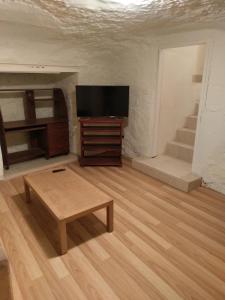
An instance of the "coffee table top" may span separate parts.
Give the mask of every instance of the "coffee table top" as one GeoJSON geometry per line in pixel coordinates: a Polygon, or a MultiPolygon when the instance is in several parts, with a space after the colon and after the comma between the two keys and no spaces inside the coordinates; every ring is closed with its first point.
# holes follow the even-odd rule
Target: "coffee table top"
{"type": "Polygon", "coordinates": [[[53,168],[42,171],[29,174],[23,177],[26,182],[34,191],[39,197],[42,202],[48,209],[53,216],[58,220],[72,220],[93,211],[104,207],[112,201],[112,198],[103,192],[73,171],[66,167],[60,168],[53,168]]]}

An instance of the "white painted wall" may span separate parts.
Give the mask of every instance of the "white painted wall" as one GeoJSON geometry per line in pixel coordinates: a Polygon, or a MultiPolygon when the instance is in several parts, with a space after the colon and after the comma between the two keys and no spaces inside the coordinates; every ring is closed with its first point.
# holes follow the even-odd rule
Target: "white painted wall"
{"type": "MultiPolygon", "coordinates": [[[[113,56],[109,57],[108,62],[104,61],[103,67],[96,68],[95,83],[107,83],[108,80],[115,84],[127,84],[131,86],[129,124],[125,131],[124,148],[125,154],[131,157],[138,155],[149,157],[153,156],[155,153],[154,145],[157,119],[156,118],[156,111],[158,106],[157,91],[158,68],[159,56],[159,49],[201,44],[207,44],[206,58],[206,62],[204,66],[203,91],[201,95],[198,124],[193,164],[193,171],[202,177],[206,185],[225,194],[225,106],[224,102],[225,94],[225,87],[224,83],[225,73],[225,32],[216,30],[199,30],[201,31],[183,32],[150,38],[140,39],[135,44],[127,41],[117,49],[114,49],[113,56]]],[[[88,76],[86,71],[85,82],[93,80],[92,73],[88,76]]],[[[197,72],[201,71],[203,67],[201,63],[197,68],[197,72]]]]}
{"type": "Polygon", "coordinates": [[[224,31],[216,31],[214,37],[212,50],[210,54],[209,69],[208,78],[205,79],[207,88],[205,92],[205,96],[202,100],[196,143],[196,149],[194,157],[194,161],[193,170],[202,175],[206,185],[225,194],[225,137],[224,133],[225,129],[225,87],[224,83],[225,73],[225,35],[224,31]]]}
{"type": "Polygon", "coordinates": [[[158,144],[157,152],[160,154],[164,153],[167,143],[175,138],[176,130],[184,126],[185,120],[187,116],[194,114],[196,103],[199,103],[201,88],[201,83],[192,80],[195,74],[202,75],[203,70],[202,66],[204,62],[204,45],[195,45],[197,46],[192,46],[164,49],[160,50],[159,75],[159,100],[160,104],[159,121],[158,144]]]}
{"type": "Polygon", "coordinates": [[[204,79],[205,90],[201,98],[200,114],[196,142],[196,149],[194,155],[193,170],[202,176],[207,185],[225,194],[225,165],[224,161],[225,155],[225,107],[224,102],[225,94],[224,75],[225,69],[225,38],[224,31],[204,30],[192,32],[183,32],[162,36],[141,38],[137,36],[128,38],[122,42],[111,43],[112,47],[105,50],[104,43],[97,50],[87,44],[82,46],[74,40],[61,36],[53,31],[46,31],[28,26],[22,28],[12,24],[7,27],[5,22],[0,28],[1,39],[0,43],[1,47],[0,63],[23,63],[71,66],[80,65],[82,69],[78,77],[78,83],[100,84],[127,84],[131,86],[129,124],[125,131],[124,152],[131,157],[138,155],[150,157],[155,154],[156,110],[158,104],[156,91],[157,87],[159,49],[197,44],[207,42],[211,48],[208,54],[207,75],[204,79]]]}
{"type": "Polygon", "coordinates": [[[159,49],[185,46],[206,43],[207,47],[205,70],[205,74],[203,80],[203,91],[200,101],[200,108],[193,164],[193,171],[203,177],[205,184],[210,187],[225,194],[225,104],[224,106],[225,90],[224,80],[225,76],[225,35],[224,31],[210,30],[202,30],[190,32],[182,32],[175,34],[160,36],[154,39],[139,40],[138,43],[125,45],[121,56],[117,52],[118,59],[113,61],[117,66],[117,82],[125,82],[131,86],[131,99],[129,125],[126,131],[125,140],[125,153],[132,157],[136,155],[141,156],[151,157],[155,155],[155,133],[158,132],[156,126],[157,122],[156,113],[159,103],[157,96],[157,88],[159,49]]]}
{"type": "MultiPolygon", "coordinates": [[[[81,70],[80,75],[80,83],[110,84],[110,70],[107,68],[111,66],[108,56],[110,56],[108,52],[92,49],[91,45],[85,48],[69,37],[64,36],[53,30],[49,29],[43,32],[42,28],[31,26],[26,26],[7,23],[3,23],[0,27],[1,41],[1,47],[0,64],[4,64],[0,68],[5,70],[6,66],[10,65],[9,71],[13,73],[12,65],[15,64],[16,70],[21,64],[42,65],[54,66],[53,71],[62,70],[65,72],[65,67],[79,66],[81,70]]],[[[59,87],[63,89],[66,97],[69,110],[70,132],[70,142],[71,152],[78,153],[79,151],[78,131],[76,113],[76,108],[75,86],[78,80],[76,74],[16,74],[0,73],[0,83],[1,89],[6,88],[48,88],[59,87]]],[[[24,113],[22,103],[22,95],[16,94],[6,95],[0,94],[0,105],[2,106],[4,121],[24,119],[24,113]]],[[[8,139],[10,152],[27,149],[27,138],[26,134],[19,135],[13,133],[8,139]]],[[[48,115],[52,112],[46,107],[39,107],[39,117],[48,115]]],[[[0,158],[0,175],[3,174],[2,160],[0,158]]]]}

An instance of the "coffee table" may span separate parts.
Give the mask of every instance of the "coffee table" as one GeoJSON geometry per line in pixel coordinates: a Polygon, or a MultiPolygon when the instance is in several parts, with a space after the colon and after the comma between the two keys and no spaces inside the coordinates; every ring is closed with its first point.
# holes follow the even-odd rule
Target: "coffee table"
{"type": "Polygon", "coordinates": [[[42,171],[29,174],[24,176],[24,180],[26,199],[27,202],[31,202],[30,189],[35,193],[57,222],[58,226],[60,245],[60,253],[64,255],[67,251],[67,241],[66,224],[102,208],[106,208],[107,216],[107,232],[113,232],[113,199],[73,171],[67,167],[63,168],[53,168],[42,171]]]}

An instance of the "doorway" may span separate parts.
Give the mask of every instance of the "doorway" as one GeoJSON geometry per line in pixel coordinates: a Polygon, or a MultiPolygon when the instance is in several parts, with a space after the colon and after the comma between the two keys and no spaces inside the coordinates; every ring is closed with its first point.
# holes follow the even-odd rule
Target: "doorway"
{"type": "Polygon", "coordinates": [[[204,68],[206,48],[206,44],[201,44],[197,45],[194,45],[182,47],[161,49],[159,59],[159,80],[158,85],[159,101],[157,135],[155,148],[156,156],[165,155],[191,163],[193,157],[195,138],[199,106],[199,102],[201,97],[202,87],[202,81],[204,68]]]}

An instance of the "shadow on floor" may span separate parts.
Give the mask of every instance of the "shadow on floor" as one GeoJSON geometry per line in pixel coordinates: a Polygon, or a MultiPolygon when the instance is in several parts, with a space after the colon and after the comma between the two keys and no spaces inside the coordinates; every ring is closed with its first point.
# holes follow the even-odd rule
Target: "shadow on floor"
{"type": "MultiPolygon", "coordinates": [[[[59,247],[58,230],[57,223],[53,217],[43,205],[35,194],[31,193],[32,203],[25,203],[25,195],[26,194],[22,193],[11,197],[13,201],[17,206],[17,207],[21,212],[23,216],[23,222],[25,222],[24,226],[28,226],[29,229],[26,231],[25,238],[28,242],[29,246],[31,243],[36,248],[36,242],[38,243],[47,256],[49,258],[58,256],[59,251],[59,247]],[[30,229],[31,233],[28,233],[30,229]]],[[[104,223],[93,214],[91,214],[68,224],[67,223],[68,246],[68,250],[85,243],[90,240],[97,237],[106,232],[106,227],[104,223]]]]}

